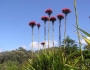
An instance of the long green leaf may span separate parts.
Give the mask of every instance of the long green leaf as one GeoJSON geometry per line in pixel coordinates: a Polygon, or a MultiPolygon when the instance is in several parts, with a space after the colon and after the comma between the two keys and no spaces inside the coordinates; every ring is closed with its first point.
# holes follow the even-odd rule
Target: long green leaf
{"type": "Polygon", "coordinates": [[[83,36],[84,35],[79,34],[78,35],[84,39],[86,43],[90,46],[90,40],[83,36]]]}
{"type": "MultiPolygon", "coordinates": [[[[79,28],[78,27],[79,30],[89,37],[90,37],[90,34],[87,32],[79,28]]],[[[77,28],[77,27],[76,26],[76,28],[77,28]]]]}

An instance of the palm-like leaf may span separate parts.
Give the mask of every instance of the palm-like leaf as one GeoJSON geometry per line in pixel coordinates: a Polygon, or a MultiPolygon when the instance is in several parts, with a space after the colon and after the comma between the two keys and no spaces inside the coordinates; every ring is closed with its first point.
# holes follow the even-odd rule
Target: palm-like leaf
{"type": "Polygon", "coordinates": [[[83,30],[79,28],[78,27],[79,30],[89,37],[90,37],[90,34],[84,30],[83,30]]]}
{"type": "Polygon", "coordinates": [[[64,53],[64,52],[58,49],[54,51],[56,52],[53,54],[51,50],[47,51],[48,52],[43,51],[38,55],[37,56],[35,59],[36,60],[33,60],[30,64],[30,60],[29,63],[29,68],[28,66],[26,67],[30,69],[29,70],[31,69],[32,70],[32,68],[36,70],[79,70],[79,69],[77,65],[80,59],[80,57],[78,57],[78,58],[74,60],[72,58],[72,62],[67,55],[66,57],[64,53]]]}
{"type": "MultiPolygon", "coordinates": [[[[86,43],[90,46],[90,40],[88,39],[84,36],[80,34],[77,34],[84,39],[86,43]]],[[[87,32],[81,29],[76,27],[76,28],[82,32],[89,37],[90,37],[90,34],[87,32]]]]}

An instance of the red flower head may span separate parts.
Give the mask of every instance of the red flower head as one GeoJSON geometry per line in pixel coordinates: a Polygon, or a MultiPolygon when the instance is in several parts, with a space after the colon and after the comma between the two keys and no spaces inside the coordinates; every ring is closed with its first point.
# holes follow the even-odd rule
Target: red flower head
{"type": "Polygon", "coordinates": [[[61,20],[65,17],[61,14],[58,14],[57,17],[60,21],[61,20]]]}
{"type": "Polygon", "coordinates": [[[53,15],[51,18],[50,16],[50,22],[51,20],[53,24],[55,22],[53,21],[56,21],[56,19],[53,15]]]}
{"type": "Polygon", "coordinates": [[[50,16],[52,14],[52,10],[50,8],[46,10],[45,13],[46,13],[50,16]]]}
{"type": "Polygon", "coordinates": [[[62,9],[62,12],[66,15],[71,12],[71,10],[67,8],[63,8],[65,9],[62,9]]]}
{"type": "Polygon", "coordinates": [[[35,27],[36,25],[35,21],[31,21],[30,23],[29,21],[29,27],[30,25],[33,29],[34,25],[35,27]]]}
{"type": "Polygon", "coordinates": [[[90,19],[90,16],[89,17],[90,19]]]}
{"type": "Polygon", "coordinates": [[[37,27],[39,28],[41,26],[38,22],[37,27]]]}
{"type": "Polygon", "coordinates": [[[40,44],[44,46],[45,44],[45,42],[43,42],[40,44]]]}
{"type": "Polygon", "coordinates": [[[49,20],[50,19],[46,16],[44,16],[40,19],[43,20],[45,22],[49,20]]]}

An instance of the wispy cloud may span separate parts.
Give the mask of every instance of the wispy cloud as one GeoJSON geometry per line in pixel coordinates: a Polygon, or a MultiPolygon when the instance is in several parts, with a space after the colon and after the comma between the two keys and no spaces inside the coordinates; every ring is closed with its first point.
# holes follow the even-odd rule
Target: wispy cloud
{"type": "MultiPolygon", "coordinates": [[[[33,44],[34,50],[38,50],[38,42],[36,41],[34,41],[33,44]]],[[[53,47],[52,40],[49,41],[49,46],[52,47],[53,47]]],[[[42,47],[41,42],[39,42],[39,47],[41,49],[43,49],[43,45],[42,47]]],[[[54,45],[57,46],[58,44],[58,42],[56,41],[54,41],[54,45]]],[[[46,42],[46,48],[48,48],[48,39],[46,42]]],[[[30,43],[30,47],[32,47],[32,43],[30,43]]],[[[43,41],[42,40],[42,42],[43,42],[43,41]]]]}

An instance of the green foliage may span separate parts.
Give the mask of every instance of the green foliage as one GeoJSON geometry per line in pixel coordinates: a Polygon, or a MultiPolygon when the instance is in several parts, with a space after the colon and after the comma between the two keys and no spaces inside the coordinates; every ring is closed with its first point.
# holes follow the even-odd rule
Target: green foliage
{"type": "Polygon", "coordinates": [[[27,62],[28,59],[31,58],[30,54],[31,56],[31,51],[28,51],[24,49],[21,47],[18,48],[18,49],[10,51],[2,52],[0,54],[0,70],[23,70],[22,67],[25,62],[27,62]]]}
{"type": "Polygon", "coordinates": [[[10,60],[11,61],[16,61],[20,63],[20,64],[24,62],[25,61],[27,61],[25,60],[31,58],[30,53],[31,55],[31,51],[28,51],[24,49],[19,49],[21,48],[11,51],[8,51],[0,53],[0,62],[1,64],[5,62],[6,61],[10,60]]]}
{"type": "Polygon", "coordinates": [[[19,66],[18,68],[19,63],[14,61],[12,62],[10,61],[6,61],[8,62],[4,62],[3,64],[0,64],[0,70],[19,70],[19,66]]]}
{"type": "MultiPolygon", "coordinates": [[[[73,41],[68,35],[66,38],[66,45],[65,50],[66,54],[69,54],[74,52],[78,50],[78,47],[74,39],[73,41]]],[[[63,51],[64,49],[63,44],[61,48],[63,51]]],[[[62,42],[64,45],[64,40],[62,42]]]]}
{"type": "Polygon", "coordinates": [[[90,52],[87,50],[83,50],[82,53],[84,57],[84,60],[81,60],[81,55],[80,51],[77,46],[77,45],[74,40],[73,40],[68,37],[66,39],[66,47],[64,50],[63,46],[63,44],[60,50],[57,46],[57,48],[54,48],[54,53],[52,50],[53,48],[45,50],[47,51],[44,50],[40,52],[38,53],[40,54],[36,54],[36,57],[32,60],[31,58],[25,66],[24,64],[24,69],[27,70],[89,70],[90,69],[89,65],[90,67],[89,63],[90,65],[90,58],[89,60],[90,56],[90,52]]]}
{"type": "Polygon", "coordinates": [[[90,50],[90,46],[89,45],[85,45],[84,48],[84,50],[90,50]]]}
{"type": "MultiPolygon", "coordinates": [[[[77,34],[84,39],[89,46],[90,46],[90,40],[88,39],[84,36],[80,34],[77,34]]],[[[84,30],[83,30],[79,28],[76,28],[79,30],[83,33],[89,37],[90,37],[90,34],[84,30]]]]}
{"type": "Polygon", "coordinates": [[[81,57],[78,58],[74,60],[72,60],[74,62],[71,62],[71,60],[70,61],[68,55],[67,58],[64,54],[64,52],[63,52],[58,49],[57,51],[56,49],[54,55],[53,52],[49,50],[48,52],[43,51],[43,53],[42,51],[40,55],[36,55],[38,56],[33,60],[30,60],[28,64],[29,66],[28,68],[26,64],[26,68],[24,69],[28,70],[79,70],[78,66],[77,68],[76,65],[79,61],[79,60],[81,57]],[[32,68],[33,68],[34,69],[32,69],[32,68]]]}
{"type": "Polygon", "coordinates": [[[17,49],[12,51],[8,51],[0,53],[0,70],[82,70],[80,69],[85,70],[85,69],[88,70],[90,69],[90,50],[86,49],[82,51],[82,53],[84,58],[83,62],[81,59],[80,50],[79,50],[77,45],[74,40],[73,40],[68,36],[67,35],[66,42],[66,48],[64,49],[62,44],[61,50],[59,47],[57,47],[46,49],[46,51],[44,50],[40,50],[38,55],[37,52],[39,51],[35,51],[34,54],[34,58],[32,61],[31,57],[31,53],[32,55],[31,51],[28,51],[24,49],[21,47],[20,47],[17,49]]]}

